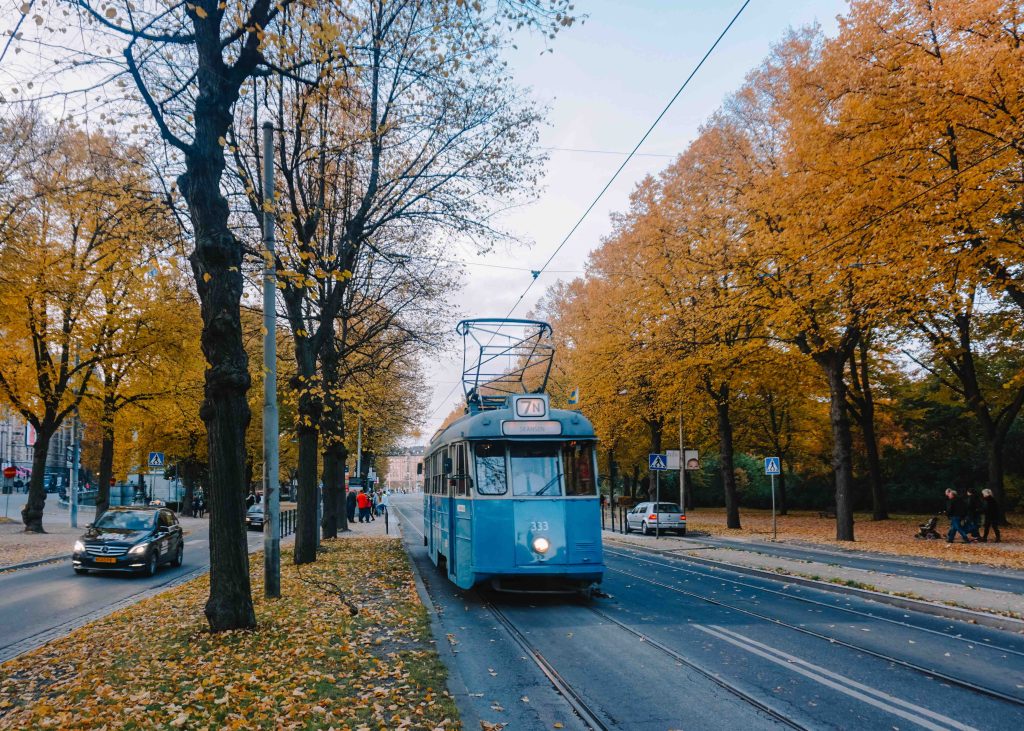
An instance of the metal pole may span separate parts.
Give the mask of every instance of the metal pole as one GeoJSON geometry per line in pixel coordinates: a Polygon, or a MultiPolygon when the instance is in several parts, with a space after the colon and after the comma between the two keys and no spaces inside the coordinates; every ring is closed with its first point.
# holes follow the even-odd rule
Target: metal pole
{"type": "Polygon", "coordinates": [[[79,461],[78,424],[77,409],[72,420],[72,463],[71,467],[69,501],[70,527],[78,528],[78,483],[79,461]]]}
{"type": "Polygon", "coordinates": [[[276,361],[276,286],[274,225],[275,221],[273,210],[274,190],[273,148],[274,144],[272,123],[266,121],[263,125],[263,186],[264,216],[263,227],[264,261],[263,293],[264,365],[263,445],[264,457],[264,508],[267,518],[264,524],[264,550],[265,598],[276,598],[281,596],[280,579],[280,497],[278,481],[279,465],[279,422],[276,389],[277,376],[276,361]]]}
{"type": "Polygon", "coordinates": [[[683,414],[682,407],[680,407],[679,416],[679,476],[680,498],[680,507],[683,514],[686,515],[686,497],[685,493],[686,473],[685,455],[683,433],[683,414]]]}
{"type": "Polygon", "coordinates": [[[775,495],[775,476],[773,473],[771,476],[772,510],[772,523],[773,543],[776,539],[777,535],[775,495]]]}
{"type": "Polygon", "coordinates": [[[655,493],[655,521],[656,525],[655,532],[656,539],[661,537],[660,536],[660,471],[655,471],[654,475],[656,488],[655,493]]]}
{"type": "Polygon", "coordinates": [[[362,434],[361,415],[357,415],[357,453],[356,476],[360,481],[360,486],[362,486],[362,478],[361,463],[362,449],[361,445],[362,441],[362,434]]]}

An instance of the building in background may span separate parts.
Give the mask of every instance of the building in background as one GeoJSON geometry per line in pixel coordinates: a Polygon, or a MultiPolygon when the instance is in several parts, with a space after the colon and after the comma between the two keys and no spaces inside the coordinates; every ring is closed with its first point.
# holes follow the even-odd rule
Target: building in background
{"type": "Polygon", "coordinates": [[[425,450],[425,446],[414,446],[397,448],[386,454],[387,469],[385,474],[384,487],[393,491],[410,493],[422,491],[423,476],[421,467],[425,450]]]}
{"type": "MultiPolygon", "coordinates": [[[[35,435],[23,416],[0,406],[0,468],[13,465],[19,473],[11,482],[18,487],[26,486],[31,475],[34,452],[35,435]]],[[[52,438],[47,456],[45,484],[48,490],[55,492],[68,485],[70,479],[71,457],[71,420],[68,418],[52,438]]]]}

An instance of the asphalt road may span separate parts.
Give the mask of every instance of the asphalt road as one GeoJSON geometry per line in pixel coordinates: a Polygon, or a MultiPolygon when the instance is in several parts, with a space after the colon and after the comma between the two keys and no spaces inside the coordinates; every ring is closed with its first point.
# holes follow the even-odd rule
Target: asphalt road
{"type": "Polygon", "coordinates": [[[1024,594],[1024,571],[980,566],[965,568],[963,564],[922,557],[892,557],[855,550],[835,550],[789,544],[753,543],[720,538],[680,539],[682,543],[691,542],[800,560],[818,561],[897,575],[955,584],[1024,594]]]}
{"type": "Polygon", "coordinates": [[[479,720],[508,723],[514,728],[586,727],[636,729],[707,728],[910,729],[1024,728],[1024,637],[898,609],[852,597],[729,572],[670,557],[662,557],[617,547],[605,547],[608,572],[602,588],[609,596],[586,603],[570,599],[511,598],[481,591],[461,592],[431,565],[423,549],[421,504],[418,498],[395,500],[406,542],[434,602],[437,637],[467,728],[479,727],[479,720]],[[589,723],[580,720],[529,655],[540,653],[570,692],[593,716],[589,723]],[[504,626],[491,608],[495,606],[511,627],[504,626]]]}
{"type": "MultiPolygon", "coordinates": [[[[163,566],[154,577],[123,574],[91,574],[80,576],[73,573],[68,545],[68,560],[0,574],[0,662],[68,633],[75,628],[152,594],[205,573],[209,569],[208,523],[202,522],[192,524],[186,537],[183,565],[178,567],[163,566]]],[[[262,549],[262,533],[249,532],[249,551],[262,549]]]]}

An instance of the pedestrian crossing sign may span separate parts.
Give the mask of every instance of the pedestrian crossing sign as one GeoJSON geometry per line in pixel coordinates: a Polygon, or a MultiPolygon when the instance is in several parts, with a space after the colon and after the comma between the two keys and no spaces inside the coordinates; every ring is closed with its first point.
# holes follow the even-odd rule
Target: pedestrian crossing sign
{"type": "Polygon", "coordinates": [[[781,475],[780,463],[780,459],[777,457],[767,457],[764,459],[765,469],[765,475],[781,475]]]}
{"type": "Polygon", "coordinates": [[[149,454],[148,467],[164,467],[165,463],[164,456],[164,452],[150,452],[149,454]]]}
{"type": "Polygon", "coordinates": [[[663,454],[653,453],[649,455],[649,470],[654,471],[663,471],[667,469],[667,455],[663,454]]]}
{"type": "Polygon", "coordinates": [[[570,393],[568,400],[569,405],[577,405],[579,402],[579,387],[573,389],[570,393]]]}

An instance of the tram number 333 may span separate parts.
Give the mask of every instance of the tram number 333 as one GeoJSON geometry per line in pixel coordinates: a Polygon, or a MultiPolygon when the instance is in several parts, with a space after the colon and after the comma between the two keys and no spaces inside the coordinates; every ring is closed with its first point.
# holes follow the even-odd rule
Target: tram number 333
{"type": "Polygon", "coordinates": [[[533,521],[530,525],[532,531],[549,531],[549,521],[533,521]]]}

